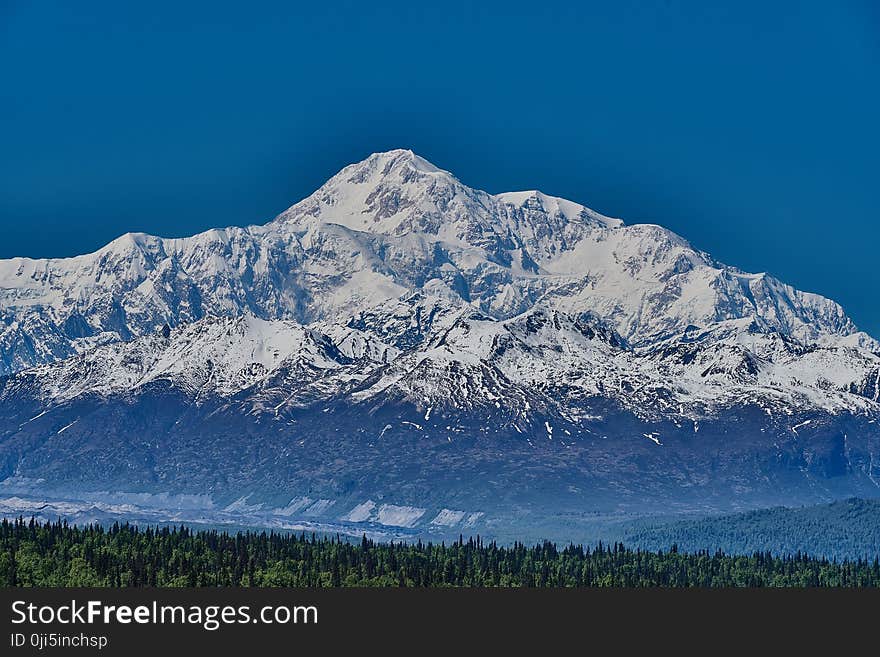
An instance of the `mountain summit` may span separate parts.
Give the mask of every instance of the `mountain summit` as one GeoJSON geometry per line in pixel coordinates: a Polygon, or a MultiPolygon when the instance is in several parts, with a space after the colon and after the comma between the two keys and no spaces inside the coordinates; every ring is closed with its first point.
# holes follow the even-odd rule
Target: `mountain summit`
{"type": "Polygon", "coordinates": [[[880,347],[831,300],[795,289],[765,274],[750,274],[719,263],[660,225],[627,224],[539,190],[493,194],[473,189],[410,151],[394,150],[346,167],[315,192],[263,226],[218,229],[180,240],[128,233],[92,254],[63,260],[0,260],[0,489],[23,496],[0,502],[25,512],[32,500],[58,500],[90,518],[108,514],[314,528],[360,533],[366,527],[382,532],[534,531],[565,540],[593,513],[731,509],[876,494],[880,483],[880,347]]]}

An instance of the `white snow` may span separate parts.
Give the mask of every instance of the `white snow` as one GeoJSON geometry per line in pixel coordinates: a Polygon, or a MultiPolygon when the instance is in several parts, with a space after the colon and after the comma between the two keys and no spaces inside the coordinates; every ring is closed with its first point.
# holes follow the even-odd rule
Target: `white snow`
{"type": "Polygon", "coordinates": [[[450,527],[458,524],[462,522],[469,513],[465,511],[458,511],[443,508],[431,522],[430,524],[450,527]]]}
{"type": "Polygon", "coordinates": [[[296,514],[314,502],[314,500],[308,497],[295,497],[283,508],[274,509],[273,512],[276,515],[287,516],[291,516],[296,514]]]}
{"type": "Polygon", "coordinates": [[[662,445],[662,444],[659,439],[659,434],[653,432],[651,433],[643,433],[642,435],[658,445],[662,445]]]}
{"type": "Polygon", "coordinates": [[[56,435],[60,435],[75,424],[76,424],[77,420],[75,420],[62,428],[58,430],[56,435]]]}
{"type": "Polygon", "coordinates": [[[368,500],[356,506],[340,519],[352,522],[363,522],[370,519],[374,509],[376,508],[376,504],[373,500],[368,500]]]}
{"type": "Polygon", "coordinates": [[[251,495],[247,495],[239,498],[225,507],[222,511],[229,513],[241,512],[246,513],[253,512],[259,510],[264,506],[260,503],[252,505],[248,504],[248,501],[251,495]]]}
{"type": "Polygon", "coordinates": [[[377,518],[377,522],[383,525],[412,528],[426,511],[426,509],[422,508],[407,506],[399,506],[388,504],[383,504],[378,508],[377,518]]]}
{"type": "Polygon", "coordinates": [[[335,500],[331,499],[319,499],[313,503],[303,511],[303,515],[310,516],[317,516],[325,513],[335,504],[335,500]]]}

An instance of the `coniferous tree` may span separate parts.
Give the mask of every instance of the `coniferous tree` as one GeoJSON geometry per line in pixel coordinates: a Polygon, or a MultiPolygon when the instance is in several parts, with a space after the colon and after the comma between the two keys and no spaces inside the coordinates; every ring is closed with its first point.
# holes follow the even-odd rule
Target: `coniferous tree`
{"type": "Polygon", "coordinates": [[[633,550],[618,542],[593,548],[571,545],[561,549],[548,541],[529,547],[517,542],[507,548],[477,537],[465,541],[462,535],[451,545],[427,543],[376,543],[363,536],[359,542],[304,534],[195,532],[185,527],[140,528],[128,525],[74,527],[62,522],[44,523],[22,519],[0,521],[0,586],[371,586],[693,586],[878,586],[880,582],[880,558],[835,561],[799,553],[777,556],[762,550],[749,555],[731,555],[703,550],[687,554],[674,544],[669,552],[633,550]]]}

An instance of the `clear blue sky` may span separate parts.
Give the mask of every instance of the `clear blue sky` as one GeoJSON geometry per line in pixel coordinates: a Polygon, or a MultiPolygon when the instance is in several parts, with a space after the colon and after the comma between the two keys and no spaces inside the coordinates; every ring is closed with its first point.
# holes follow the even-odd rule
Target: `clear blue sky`
{"type": "Polygon", "coordinates": [[[493,192],[534,187],[576,200],[629,222],[650,221],[667,226],[722,260],[752,271],[769,271],[790,283],[838,299],[860,326],[880,337],[878,191],[880,187],[880,8],[872,0],[823,2],[650,2],[418,3],[291,3],[44,2],[0,0],[0,256],[65,256],[92,250],[126,230],[178,236],[221,225],[262,223],[318,186],[343,165],[379,150],[407,146],[470,184],[493,192]]]}

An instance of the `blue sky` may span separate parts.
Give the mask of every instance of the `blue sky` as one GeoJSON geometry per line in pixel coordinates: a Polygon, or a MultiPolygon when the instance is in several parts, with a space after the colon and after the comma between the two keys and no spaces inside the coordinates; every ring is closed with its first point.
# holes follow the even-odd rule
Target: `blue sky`
{"type": "Polygon", "coordinates": [[[0,256],[63,256],[90,251],[128,230],[180,237],[214,226],[262,223],[316,188],[339,168],[374,151],[407,146],[471,185],[493,192],[536,187],[633,222],[648,221],[668,226],[717,258],[751,271],[768,271],[797,286],[837,299],[861,327],[880,336],[878,190],[880,186],[880,10],[874,2],[662,2],[348,3],[306,8],[297,3],[40,2],[0,0],[0,256]]]}

